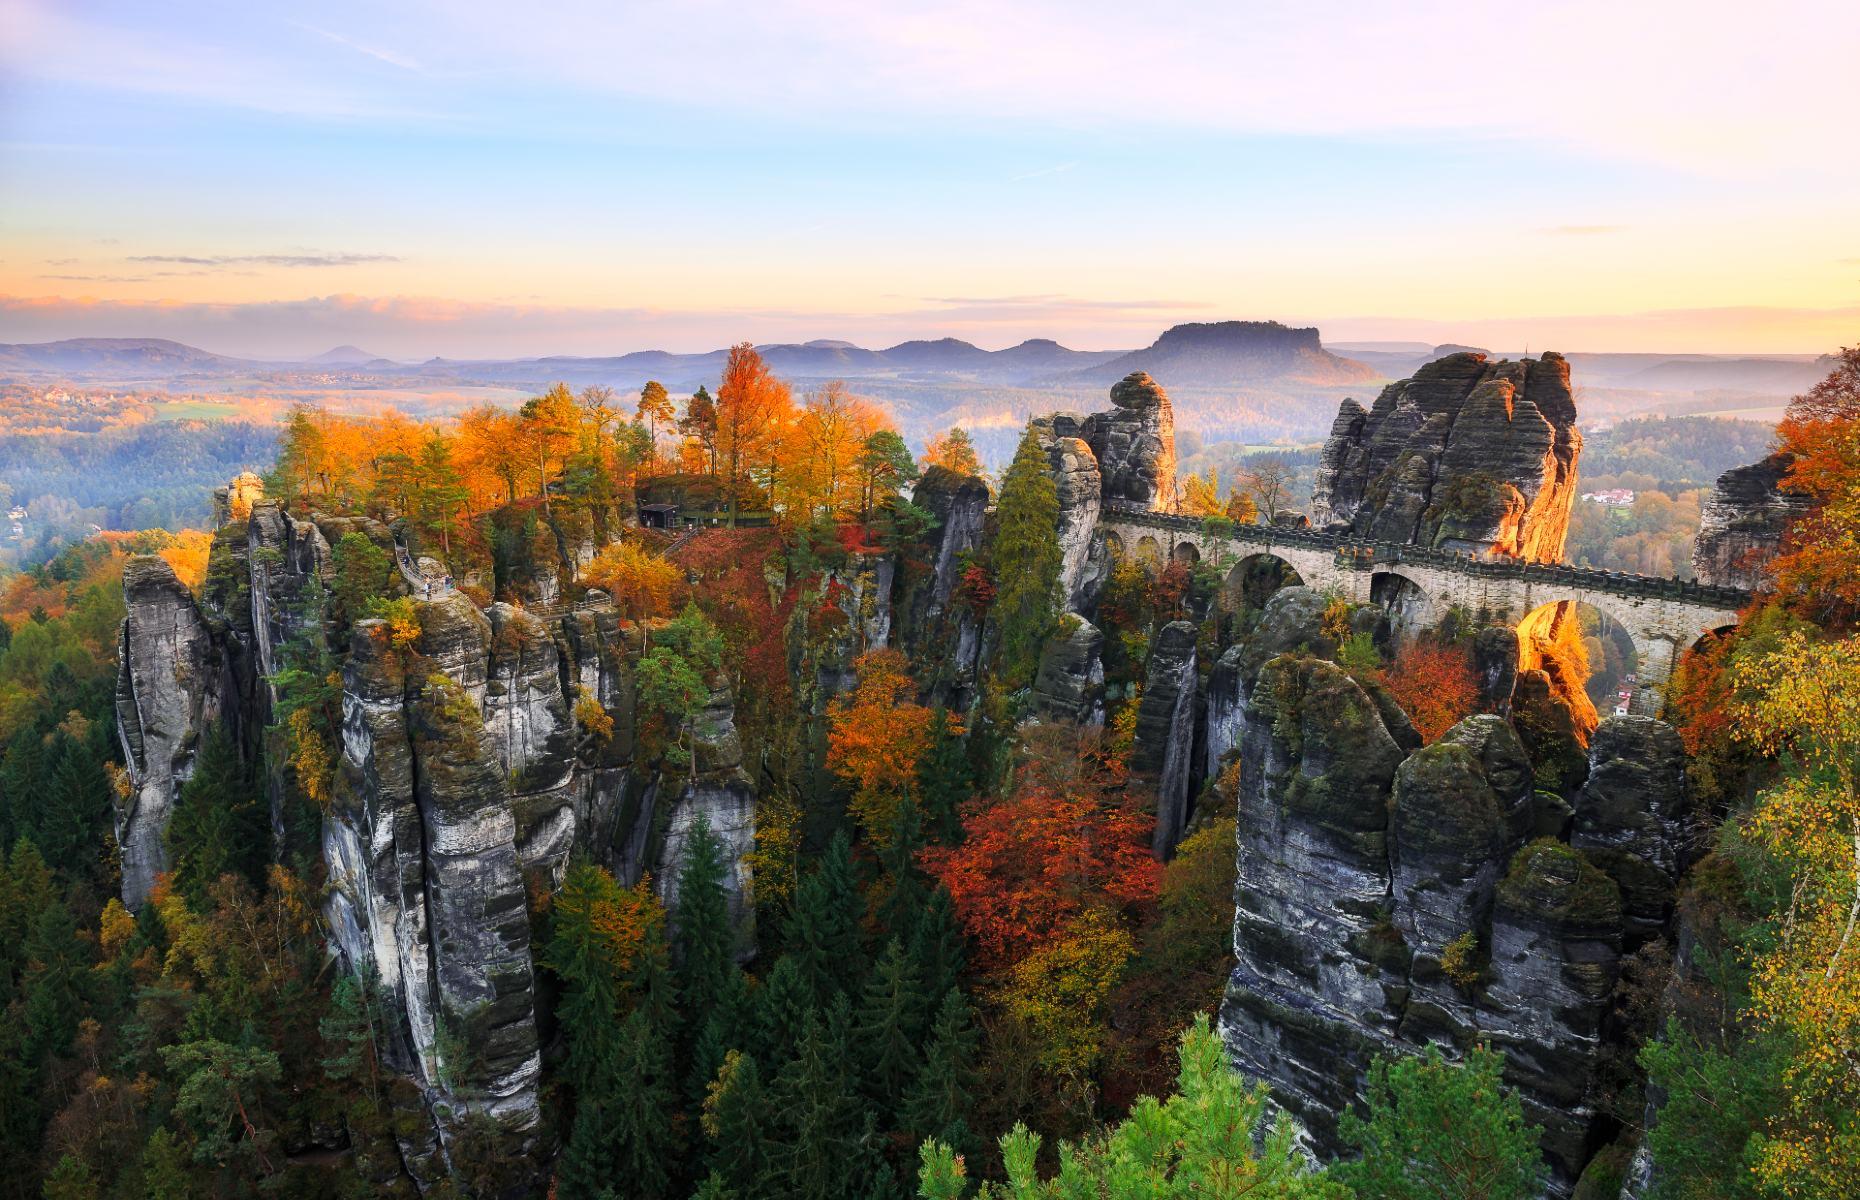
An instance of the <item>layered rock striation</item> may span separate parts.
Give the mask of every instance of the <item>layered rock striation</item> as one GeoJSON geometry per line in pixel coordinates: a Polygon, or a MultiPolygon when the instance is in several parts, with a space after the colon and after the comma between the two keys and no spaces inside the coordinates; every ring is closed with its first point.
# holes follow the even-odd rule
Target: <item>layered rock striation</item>
{"type": "Polygon", "coordinates": [[[1794,460],[1780,451],[1756,463],[1724,472],[1704,501],[1692,559],[1693,571],[1701,583],[1756,590],[1768,582],[1768,564],[1779,552],[1790,528],[1809,508],[1808,498],[1785,491],[1782,485],[1794,460]]]}
{"type": "Polygon", "coordinates": [[[1113,408],[1088,415],[1082,424],[1082,436],[1089,445],[1102,475],[1104,500],[1138,504],[1158,512],[1173,512],[1176,506],[1174,414],[1167,392],[1146,373],[1136,370],[1115,384],[1109,392],[1113,408]]]}
{"type": "Polygon", "coordinates": [[[1343,401],[1322,454],[1313,489],[1314,524],[1363,538],[1547,562],[1561,561],[1574,496],[1580,441],[1567,361],[1551,352],[1538,359],[1489,361],[1480,353],[1458,353],[1426,364],[1411,378],[1387,386],[1368,410],[1354,400],[1343,401]]]}

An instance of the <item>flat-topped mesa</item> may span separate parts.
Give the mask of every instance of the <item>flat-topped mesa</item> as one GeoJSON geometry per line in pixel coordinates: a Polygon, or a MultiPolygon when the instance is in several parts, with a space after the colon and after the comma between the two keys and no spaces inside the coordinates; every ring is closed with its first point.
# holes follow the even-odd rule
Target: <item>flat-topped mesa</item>
{"type": "Polygon", "coordinates": [[[1756,463],[1733,469],[1720,476],[1704,503],[1692,559],[1695,576],[1703,583],[1754,590],[1766,583],[1768,564],[1777,554],[1790,527],[1809,507],[1808,497],[1782,491],[1782,483],[1793,461],[1786,453],[1777,452],[1756,463]]]}
{"type": "Polygon", "coordinates": [[[1421,367],[1413,377],[1387,386],[1367,411],[1355,400],[1344,400],[1321,456],[1312,493],[1315,525],[1369,539],[1543,562],[1561,562],[1573,503],[1581,441],[1566,360],[1553,352],[1536,359],[1488,361],[1483,353],[1452,354],[1421,367]]]}

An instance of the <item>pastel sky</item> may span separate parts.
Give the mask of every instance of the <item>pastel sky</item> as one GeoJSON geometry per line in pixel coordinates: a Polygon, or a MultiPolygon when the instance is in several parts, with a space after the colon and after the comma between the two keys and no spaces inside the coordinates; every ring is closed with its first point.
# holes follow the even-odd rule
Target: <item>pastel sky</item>
{"type": "Polygon", "coordinates": [[[623,0],[321,0],[0,0],[0,342],[80,336],[168,336],[226,353],[301,357],[347,341],[393,357],[606,353],[829,337],[872,344],[953,334],[992,348],[1043,335],[1086,349],[1139,345],[1177,321],[1265,317],[1319,325],[1328,340],[1464,340],[1506,349],[1823,352],[1860,340],[1860,7],[1851,0],[1520,2],[809,0],[630,2],[623,0]]]}

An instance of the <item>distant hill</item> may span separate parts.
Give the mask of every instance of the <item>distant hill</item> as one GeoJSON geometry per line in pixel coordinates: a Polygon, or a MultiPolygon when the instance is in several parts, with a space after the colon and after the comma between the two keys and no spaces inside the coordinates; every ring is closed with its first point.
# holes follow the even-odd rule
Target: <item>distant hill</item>
{"type": "Polygon", "coordinates": [[[1316,386],[1338,386],[1373,380],[1381,373],[1365,363],[1335,355],[1323,348],[1317,328],[1292,328],[1277,322],[1230,321],[1177,325],[1165,331],[1150,347],[1122,355],[1078,373],[1076,377],[1108,385],[1132,371],[1145,371],[1168,387],[1233,387],[1284,382],[1316,386]]]}
{"type": "Polygon", "coordinates": [[[81,338],[42,343],[0,344],[0,371],[34,375],[66,373],[131,378],[180,375],[207,371],[244,369],[252,365],[250,361],[223,356],[167,339],[139,338],[81,338]]]}
{"type": "Polygon", "coordinates": [[[333,348],[307,360],[309,364],[324,365],[359,365],[388,361],[381,356],[372,354],[353,345],[345,344],[333,348]]]}

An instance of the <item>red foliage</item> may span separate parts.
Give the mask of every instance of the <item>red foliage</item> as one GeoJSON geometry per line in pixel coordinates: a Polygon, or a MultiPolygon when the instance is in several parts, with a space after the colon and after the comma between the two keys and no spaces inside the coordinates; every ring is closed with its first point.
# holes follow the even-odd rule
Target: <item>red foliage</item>
{"type": "Polygon", "coordinates": [[[1383,682],[1428,745],[1437,740],[1462,719],[1478,710],[1478,684],[1468,653],[1462,648],[1421,638],[1404,645],[1382,675],[1383,682]]]}
{"type": "Polygon", "coordinates": [[[882,553],[882,547],[869,540],[870,529],[860,522],[842,522],[835,527],[835,534],[839,545],[848,555],[866,555],[882,553]]]}
{"type": "Polygon", "coordinates": [[[1091,787],[1064,788],[1034,779],[1003,800],[976,799],[963,806],[964,841],[955,847],[931,847],[919,852],[919,861],[950,893],[959,920],[980,951],[978,965],[988,971],[1011,963],[1057,936],[1077,916],[1088,908],[1127,909],[1155,898],[1162,870],[1149,851],[1155,817],[1133,798],[1104,796],[1091,787]]]}
{"type": "Polygon", "coordinates": [[[754,699],[765,705],[783,705],[791,696],[783,631],[794,604],[794,595],[774,597],[764,570],[770,557],[781,549],[780,535],[772,528],[703,530],[696,532],[666,557],[697,578],[690,597],[723,632],[730,651],[729,659],[754,699]]]}
{"type": "Polygon", "coordinates": [[[954,590],[956,601],[965,606],[977,617],[982,616],[993,603],[996,595],[996,588],[987,569],[979,563],[971,563],[964,571],[954,590]]]}

